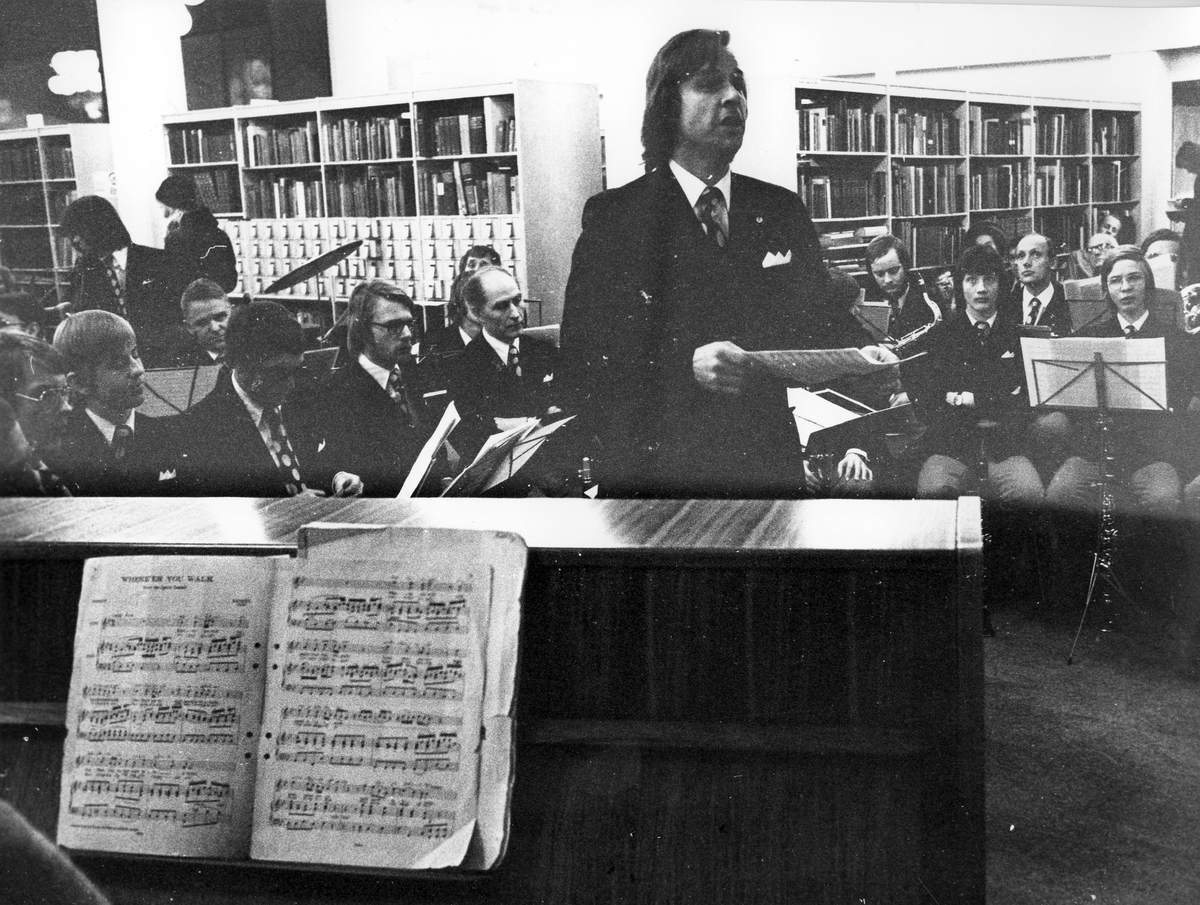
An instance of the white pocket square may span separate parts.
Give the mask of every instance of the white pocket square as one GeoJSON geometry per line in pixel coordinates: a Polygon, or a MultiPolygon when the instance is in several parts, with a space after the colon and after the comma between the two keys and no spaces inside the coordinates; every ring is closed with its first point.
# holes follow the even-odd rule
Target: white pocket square
{"type": "Polygon", "coordinates": [[[553,381],[554,375],[553,373],[548,373],[543,379],[543,383],[549,383],[553,381]]]}
{"type": "Polygon", "coordinates": [[[1010,359],[1015,357],[1015,353],[1011,350],[1010,350],[1003,353],[1001,357],[1003,359],[1010,359]]]}
{"type": "Polygon", "coordinates": [[[176,479],[178,473],[173,469],[160,471],[158,478],[159,481],[163,481],[176,479]]]}
{"type": "Polygon", "coordinates": [[[764,268],[789,264],[792,259],[792,253],[789,249],[785,254],[780,253],[768,252],[763,259],[762,266],[764,268]]]}
{"type": "Polygon", "coordinates": [[[322,451],[325,447],[327,442],[325,439],[322,439],[319,444],[317,450],[318,453],[322,451]]]}

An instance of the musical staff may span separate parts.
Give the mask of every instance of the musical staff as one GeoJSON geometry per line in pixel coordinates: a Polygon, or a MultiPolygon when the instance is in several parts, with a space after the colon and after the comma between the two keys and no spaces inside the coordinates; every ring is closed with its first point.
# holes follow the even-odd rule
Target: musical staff
{"type": "MultiPolygon", "coordinates": [[[[419,600],[409,596],[394,600],[379,596],[354,597],[342,594],[323,594],[310,599],[296,599],[289,605],[289,625],[312,631],[354,630],[423,633],[444,633],[461,634],[467,631],[465,618],[466,596],[455,591],[445,598],[427,596],[433,592],[422,592],[419,600]]],[[[415,593],[407,590],[406,595],[415,593]]]]}
{"type": "Polygon", "coordinates": [[[428,658],[401,658],[383,663],[368,663],[352,662],[343,664],[300,662],[287,662],[284,667],[283,690],[306,694],[406,697],[430,700],[461,700],[463,695],[464,669],[462,659],[436,660],[428,658]]]}

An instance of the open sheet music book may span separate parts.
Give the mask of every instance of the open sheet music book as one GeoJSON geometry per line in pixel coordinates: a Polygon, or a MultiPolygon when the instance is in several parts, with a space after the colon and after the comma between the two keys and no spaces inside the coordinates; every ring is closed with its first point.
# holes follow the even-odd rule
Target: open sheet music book
{"type": "Polygon", "coordinates": [[[302,529],[301,558],[138,556],[88,560],[81,595],[62,778],[57,841],[67,848],[170,856],[264,860],[396,869],[491,868],[501,861],[507,842],[513,763],[513,709],[520,602],[527,548],[514,534],[374,526],[302,529]]]}

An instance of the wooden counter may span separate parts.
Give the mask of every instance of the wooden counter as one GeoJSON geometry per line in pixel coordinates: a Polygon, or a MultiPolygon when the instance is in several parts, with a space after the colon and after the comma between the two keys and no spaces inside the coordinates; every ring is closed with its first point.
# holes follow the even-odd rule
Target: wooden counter
{"type": "Polygon", "coordinates": [[[648,501],[480,500],[410,501],[96,499],[0,502],[0,711],[0,794],[53,834],[71,644],[82,557],[141,552],[284,554],[294,552],[296,528],[309,521],[498,529],[521,533],[531,550],[522,638],[512,842],[504,865],[484,877],[374,877],[233,865],[86,858],[81,865],[119,901],[195,903],[472,902],[983,902],[984,894],[983,691],[979,502],[971,497],[957,501],[648,501]]]}

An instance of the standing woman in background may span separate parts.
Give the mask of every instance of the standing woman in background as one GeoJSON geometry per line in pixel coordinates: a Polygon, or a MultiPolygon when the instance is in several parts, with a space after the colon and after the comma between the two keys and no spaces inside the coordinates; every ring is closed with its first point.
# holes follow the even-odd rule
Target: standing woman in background
{"type": "Polygon", "coordinates": [[[211,280],[227,292],[232,292],[238,281],[237,261],[231,242],[213,214],[197,198],[195,186],[191,179],[173,174],[162,182],[155,196],[161,205],[168,223],[164,246],[164,267],[174,304],[178,305],[183,292],[195,279],[205,278],[211,280]]]}

